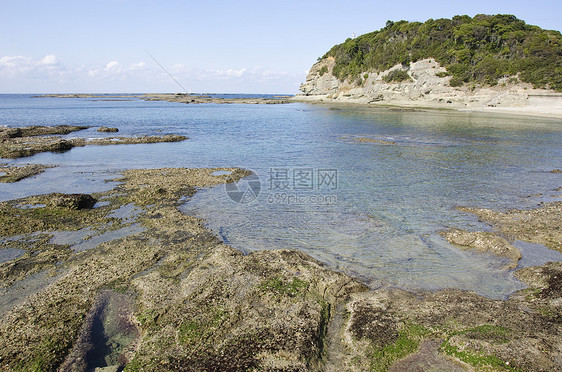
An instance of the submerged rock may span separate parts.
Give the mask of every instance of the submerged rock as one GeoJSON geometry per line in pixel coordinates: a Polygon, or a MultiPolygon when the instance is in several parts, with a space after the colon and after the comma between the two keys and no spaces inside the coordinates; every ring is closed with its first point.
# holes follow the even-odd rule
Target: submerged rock
{"type": "Polygon", "coordinates": [[[23,165],[12,166],[6,165],[0,165],[0,173],[4,172],[6,174],[0,175],[0,182],[9,183],[17,182],[23,179],[34,176],[43,172],[45,169],[55,167],[52,165],[30,164],[23,165]]]}
{"type": "Polygon", "coordinates": [[[450,242],[464,249],[471,249],[480,252],[488,252],[498,256],[505,257],[511,260],[510,264],[505,267],[508,269],[512,269],[518,266],[518,262],[522,257],[519,250],[508,242],[507,240],[489,232],[477,231],[479,232],[473,232],[457,229],[451,229],[442,233],[442,235],[450,242]]]}
{"type": "Polygon", "coordinates": [[[97,370],[122,370],[134,353],[135,343],[140,334],[137,326],[132,320],[133,295],[126,293],[120,293],[110,290],[106,290],[101,292],[85,319],[80,334],[69,355],[61,367],[62,371],[97,370]]]}

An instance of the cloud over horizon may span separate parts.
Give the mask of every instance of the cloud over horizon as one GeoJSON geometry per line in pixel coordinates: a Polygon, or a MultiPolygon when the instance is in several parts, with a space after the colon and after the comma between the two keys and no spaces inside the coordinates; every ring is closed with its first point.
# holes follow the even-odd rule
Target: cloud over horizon
{"type": "MultiPolygon", "coordinates": [[[[165,71],[156,65],[140,61],[130,64],[123,64],[117,60],[111,60],[104,64],[72,66],[66,64],[54,54],[48,54],[40,58],[25,56],[0,56],[0,84],[6,91],[0,93],[49,92],[84,92],[93,91],[122,92],[145,91],[178,91],[178,86],[165,71]]],[[[295,91],[305,75],[290,74],[285,71],[273,71],[259,66],[251,67],[209,68],[204,69],[188,67],[184,64],[175,64],[167,71],[185,87],[197,91],[252,92],[263,93],[268,82],[276,81],[280,86],[286,85],[286,92],[295,91]]]]}

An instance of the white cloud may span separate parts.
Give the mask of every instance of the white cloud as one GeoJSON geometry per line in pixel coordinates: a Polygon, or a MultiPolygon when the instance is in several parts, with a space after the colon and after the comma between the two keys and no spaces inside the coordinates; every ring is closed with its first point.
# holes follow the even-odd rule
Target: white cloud
{"type": "Polygon", "coordinates": [[[59,63],[55,55],[50,54],[40,59],[35,59],[31,57],[21,56],[5,56],[0,59],[0,77],[15,78],[44,78],[64,73],[65,66],[59,63]]]}
{"type": "Polygon", "coordinates": [[[219,74],[221,73],[229,77],[241,77],[247,70],[247,68],[244,68],[236,70],[234,69],[229,69],[224,72],[221,71],[219,74]]]}
{"type": "Polygon", "coordinates": [[[42,59],[41,59],[40,63],[44,65],[54,65],[58,64],[58,61],[55,55],[51,54],[46,56],[42,59]]]}
{"type": "Polygon", "coordinates": [[[140,62],[138,63],[132,64],[130,67],[131,70],[139,70],[144,69],[146,65],[145,64],[144,62],[140,62]]]}
{"type": "Polygon", "coordinates": [[[122,71],[121,70],[121,67],[118,61],[112,61],[108,63],[107,63],[105,67],[105,71],[118,72],[122,71]]]}
{"type": "MultiPolygon", "coordinates": [[[[4,92],[12,92],[25,91],[29,92],[86,91],[173,91],[177,88],[176,84],[167,73],[155,64],[142,61],[123,65],[115,59],[103,64],[83,64],[70,67],[52,53],[39,58],[23,56],[0,56],[0,85],[4,92]]],[[[241,91],[252,91],[259,92],[276,90],[268,87],[283,87],[278,90],[290,91],[296,82],[301,83],[303,78],[300,74],[269,70],[260,66],[202,69],[183,64],[172,64],[167,69],[174,78],[187,89],[222,92],[241,91]]]]}

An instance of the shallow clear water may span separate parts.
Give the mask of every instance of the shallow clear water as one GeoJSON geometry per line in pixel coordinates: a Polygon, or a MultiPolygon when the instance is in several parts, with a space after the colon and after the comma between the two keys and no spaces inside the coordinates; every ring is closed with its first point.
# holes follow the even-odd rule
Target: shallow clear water
{"type": "MultiPolygon", "coordinates": [[[[260,182],[259,197],[246,203],[235,203],[223,187],[201,190],[181,208],[185,211],[206,219],[210,227],[228,243],[246,252],[262,249],[292,248],[301,250],[335,268],[363,278],[374,286],[395,285],[406,288],[435,289],[449,287],[474,290],[489,297],[502,298],[522,286],[511,274],[499,270],[505,262],[491,256],[457,250],[440,237],[438,231],[452,226],[467,229],[485,228],[475,217],[455,210],[455,206],[464,205],[497,209],[534,207],[541,201],[556,200],[554,190],[561,186],[562,176],[548,171],[562,167],[562,120],[450,112],[395,112],[383,109],[346,108],[331,111],[328,106],[301,104],[277,105],[190,105],[164,102],[122,101],[96,101],[84,99],[30,98],[26,96],[0,96],[0,125],[48,125],[71,124],[118,127],[121,135],[181,134],[190,137],[190,141],[160,144],[83,147],[61,154],[43,153],[30,158],[1,161],[8,163],[39,163],[60,165],[36,177],[13,184],[0,184],[0,199],[10,199],[32,194],[51,192],[93,192],[111,188],[115,184],[104,180],[116,178],[119,170],[128,168],[236,166],[252,169],[260,182]],[[363,136],[382,142],[356,142],[363,136]]],[[[84,137],[106,137],[92,128],[70,135],[84,137]]],[[[248,184],[240,183],[240,191],[248,190],[248,184]]]]}

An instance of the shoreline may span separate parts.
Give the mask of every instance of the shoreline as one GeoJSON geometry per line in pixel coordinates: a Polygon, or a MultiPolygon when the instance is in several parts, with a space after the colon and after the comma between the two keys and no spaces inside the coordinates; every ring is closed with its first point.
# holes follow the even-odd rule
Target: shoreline
{"type": "Polygon", "coordinates": [[[405,110],[436,111],[445,111],[475,113],[484,113],[502,115],[529,116],[531,117],[555,119],[562,119],[562,107],[554,106],[538,106],[540,105],[528,106],[500,107],[475,107],[471,108],[463,107],[454,107],[443,105],[438,105],[431,101],[411,103],[401,102],[370,103],[363,99],[355,99],[351,98],[341,99],[334,99],[330,98],[326,95],[307,96],[303,95],[296,95],[290,99],[291,102],[300,103],[319,104],[330,105],[353,106],[362,108],[401,109],[405,110]]]}
{"type": "MultiPolygon", "coordinates": [[[[121,95],[109,94],[50,94],[36,95],[31,98],[74,98],[91,99],[103,101],[120,101],[134,98],[146,101],[161,101],[191,104],[213,103],[218,104],[283,104],[290,103],[289,101],[293,96],[289,95],[275,94],[272,98],[256,97],[235,97],[231,98],[215,97],[213,93],[207,94],[175,93],[140,93],[138,94],[125,94],[121,95]]],[[[234,94],[225,94],[228,95],[236,95],[234,94]]]]}
{"type": "MultiPolygon", "coordinates": [[[[515,293],[507,300],[493,300],[468,291],[449,289],[411,292],[398,289],[371,289],[343,273],[333,271],[307,255],[294,250],[260,251],[245,255],[219,241],[198,219],[181,213],[177,208],[183,195],[193,195],[198,187],[215,186],[247,176],[247,171],[231,168],[196,169],[169,168],[124,170],[120,185],[107,192],[82,197],[48,194],[0,203],[1,236],[14,237],[9,244],[28,250],[23,256],[0,264],[3,287],[8,289],[39,272],[55,278],[0,316],[0,356],[2,364],[17,370],[38,365],[45,369],[91,369],[100,366],[87,357],[89,350],[96,350],[94,323],[111,330],[113,346],[105,355],[105,365],[134,370],[173,370],[187,364],[197,369],[314,370],[350,370],[415,368],[429,363],[445,369],[469,370],[474,367],[550,370],[558,368],[557,351],[562,345],[560,314],[562,262],[517,270],[517,275],[529,288],[515,293]],[[114,231],[141,226],[130,235],[102,243],[86,251],[72,252],[72,246],[52,244],[49,231],[95,229],[114,231]],[[81,200],[105,202],[98,208],[69,203],[81,200]],[[132,205],[138,210],[131,215],[115,214],[132,205]],[[231,172],[229,176],[214,176],[218,170],[231,172]],[[124,323],[116,323],[112,315],[124,319],[124,323]],[[42,231],[39,241],[36,232],[42,231]]],[[[553,218],[539,221],[539,236],[545,231],[558,235],[562,203],[552,203],[538,209],[516,213],[553,218]]],[[[502,221],[513,224],[511,216],[491,211],[466,209],[493,224],[495,230],[503,231],[502,221]]],[[[521,232],[505,227],[510,234],[537,234],[520,219],[521,232]]],[[[82,241],[89,241],[96,232],[88,230],[82,241]]]]}
{"type": "Polygon", "coordinates": [[[152,93],[148,94],[132,94],[122,95],[100,94],[48,94],[33,96],[41,98],[78,98],[120,100],[134,98],[149,101],[161,101],[191,104],[211,103],[222,104],[278,104],[301,103],[351,106],[371,108],[401,109],[408,110],[446,111],[486,113],[490,114],[524,116],[540,118],[562,119],[562,106],[544,106],[538,105],[494,107],[469,107],[453,106],[446,104],[438,104],[434,101],[416,102],[396,100],[395,102],[387,101],[383,103],[371,102],[364,98],[359,99],[346,97],[341,99],[328,98],[328,95],[308,95],[298,94],[293,96],[281,95],[271,98],[219,98],[208,95],[198,95],[167,93],[158,94],[152,93]]]}

